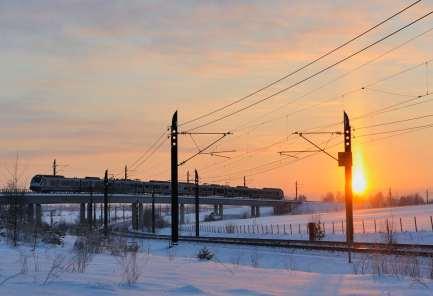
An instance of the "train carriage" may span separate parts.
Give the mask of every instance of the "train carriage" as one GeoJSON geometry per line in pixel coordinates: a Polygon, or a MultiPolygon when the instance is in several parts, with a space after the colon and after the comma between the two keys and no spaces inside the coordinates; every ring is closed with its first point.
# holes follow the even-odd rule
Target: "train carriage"
{"type": "MultiPolygon", "coordinates": [[[[41,175],[35,175],[32,179],[30,185],[30,190],[37,192],[89,192],[100,193],[104,192],[104,180],[97,177],[73,178],[67,178],[63,176],[41,175]]],[[[203,184],[199,186],[200,196],[219,196],[230,197],[271,199],[280,200],[284,198],[284,194],[282,190],[278,188],[266,188],[260,189],[241,186],[234,187],[216,184],[203,184]]],[[[121,194],[144,194],[171,195],[171,183],[167,181],[162,181],[152,180],[148,181],[116,179],[109,179],[109,189],[110,193],[121,194]]],[[[192,196],[195,194],[195,185],[192,183],[179,182],[179,195],[192,196]]]]}

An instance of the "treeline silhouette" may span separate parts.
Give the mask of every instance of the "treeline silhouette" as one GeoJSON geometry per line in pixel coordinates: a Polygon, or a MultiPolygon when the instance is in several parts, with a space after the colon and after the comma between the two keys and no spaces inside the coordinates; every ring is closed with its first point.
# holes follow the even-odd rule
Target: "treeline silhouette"
{"type": "MultiPolygon", "coordinates": [[[[394,196],[390,194],[386,195],[381,192],[377,192],[377,193],[366,196],[354,196],[354,206],[357,208],[377,208],[402,206],[415,205],[420,205],[430,203],[432,201],[424,199],[419,193],[408,194],[406,195],[400,195],[394,196]]],[[[322,201],[329,202],[344,203],[344,194],[337,192],[336,194],[329,192],[322,197],[322,201]]]]}

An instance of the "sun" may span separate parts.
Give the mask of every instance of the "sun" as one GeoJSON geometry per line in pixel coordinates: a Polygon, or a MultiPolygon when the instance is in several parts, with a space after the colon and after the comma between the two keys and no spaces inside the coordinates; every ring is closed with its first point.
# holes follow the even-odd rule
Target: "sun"
{"type": "Polygon", "coordinates": [[[360,195],[364,193],[366,191],[367,187],[367,183],[364,169],[363,165],[363,161],[361,153],[357,152],[355,155],[353,163],[352,174],[352,189],[354,193],[360,195]]]}

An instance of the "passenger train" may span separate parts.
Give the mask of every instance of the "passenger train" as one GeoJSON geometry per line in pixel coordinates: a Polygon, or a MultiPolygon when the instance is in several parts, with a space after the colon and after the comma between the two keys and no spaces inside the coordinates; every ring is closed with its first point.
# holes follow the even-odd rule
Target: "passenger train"
{"type": "MultiPolygon", "coordinates": [[[[30,190],[37,192],[43,193],[56,192],[89,192],[100,193],[104,192],[104,180],[97,177],[73,178],[67,178],[63,176],[43,175],[36,175],[31,179],[30,190]]],[[[241,197],[259,199],[269,199],[280,200],[284,199],[284,194],[282,190],[278,188],[265,188],[259,189],[240,186],[235,187],[215,184],[203,184],[199,186],[200,196],[213,196],[236,197],[241,197]]],[[[109,192],[120,194],[149,194],[153,193],[158,194],[167,195],[171,194],[171,187],[169,181],[158,181],[152,180],[148,181],[116,179],[109,179],[109,192]]],[[[179,182],[179,195],[194,195],[195,191],[195,187],[193,183],[179,182]]]]}

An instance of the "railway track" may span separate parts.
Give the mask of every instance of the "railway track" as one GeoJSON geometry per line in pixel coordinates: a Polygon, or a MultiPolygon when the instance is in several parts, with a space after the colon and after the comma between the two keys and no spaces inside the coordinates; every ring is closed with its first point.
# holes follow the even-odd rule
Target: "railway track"
{"type": "MultiPolygon", "coordinates": [[[[320,250],[336,252],[347,252],[349,251],[359,253],[371,253],[393,255],[417,256],[426,257],[433,257],[433,245],[405,244],[396,244],[355,242],[349,248],[345,242],[331,241],[317,241],[295,240],[268,239],[250,238],[213,237],[212,237],[180,236],[179,241],[192,242],[223,244],[239,245],[258,246],[316,250],[320,250]]],[[[155,239],[170,240],[170,235],[163,235],[149,234],[137,232],[113,232],[112,234],[126,237],[146,239],[155,239]]]]}

